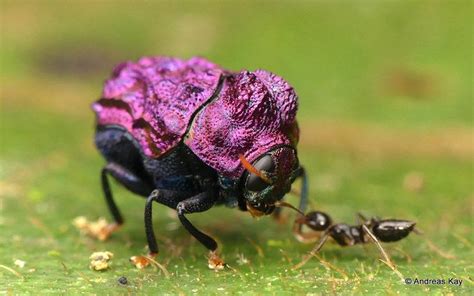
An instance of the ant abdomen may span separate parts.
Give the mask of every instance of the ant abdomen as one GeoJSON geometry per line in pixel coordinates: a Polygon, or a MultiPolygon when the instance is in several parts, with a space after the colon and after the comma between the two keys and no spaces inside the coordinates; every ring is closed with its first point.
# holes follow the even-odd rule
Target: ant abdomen
{"type": "Polygon", "coordinates": [[[405,220],[387,219],[389,220],[383,220],[378,222],[372,227],[372,231],[379,240],[383,242],[393,242],[398,241],[408,236],[410,232],[412,232],[416,223],[411,221],[405,220]]]}

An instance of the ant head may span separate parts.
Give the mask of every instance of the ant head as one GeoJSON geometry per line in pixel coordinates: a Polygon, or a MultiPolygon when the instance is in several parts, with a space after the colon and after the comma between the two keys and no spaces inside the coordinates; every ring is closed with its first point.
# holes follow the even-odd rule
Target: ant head
{"type": "Polygon", "coordinates": [[[332,221],[330,217],[325,213],[318,211],[313,211],[311,212],[310,212],[304,216],[297,219],[296,222],[307,226],[313,230],[318,231],[324,231],[328,229],[332,224],[332,221]]]}
{"type": "Polygon", "coordinates": [[[384,242],[392,242],[400,240],[408,236],[410,232],[412,232],[414,228],[416,223],[411,221],[405,220],[387,219],[389,220],[382,220],[378,221],[373,225],[372,230],[375,236],[380,240],[384,242]]]}
{"type": "Polygon", "coordinates": [[[240,157],[240,161],[247,171],[243,174],[242,179],[244,187],[243,193],[246,201],[247,209],[253,216],[259,216],[271,214],[275,208],[275,203],[279,202],[283,196],[291,190],[291,185],[296,178],[299,172],[299,165],[295,150],[290,147],[279,147],[264,154],[252,163],[248,162],[242,154],[240,157]]]}

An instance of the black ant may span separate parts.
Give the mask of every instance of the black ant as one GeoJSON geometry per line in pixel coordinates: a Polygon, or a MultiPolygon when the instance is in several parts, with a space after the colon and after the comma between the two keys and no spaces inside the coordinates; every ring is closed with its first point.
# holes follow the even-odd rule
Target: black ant
{"type": "Polygon", "coordinates": [[[393,242],[398,241],[406,237],[412,232],[419,233],[414,227],[416,223],[408,220],[388,219],[382,220],[376,217],[368,219],[358,212],[358,217],[362,223],[353,226],[343,223],[333,224],[332,219],[326,213],[318,211],[312,211],[305,215],[302,215],[295,220],[294,232],[298,240],[305,242],[313,241],[315,238],[320,237],[319,243],[314,248],[309,255],[298,267],[301,267],[311,256],[320,251],[329,238],[333,239],[341,246],[352,246],[358,244],[364,244],[371,241],[375,243],[385,259],[386,263],[394,270],[394,265],[380,243],[381,242],[393,242]],[[318,233],[304,233],[302,229],[303,224],[318,233]]]}

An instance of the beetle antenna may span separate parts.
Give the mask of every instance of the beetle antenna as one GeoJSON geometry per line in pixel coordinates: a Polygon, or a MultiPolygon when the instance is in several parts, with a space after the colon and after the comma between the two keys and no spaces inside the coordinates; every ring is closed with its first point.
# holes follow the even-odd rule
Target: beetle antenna
{"type": "Polygon", "coordinates": [[[300,215],[305,216],[305,214],[303,212],[292,205],[286,202],[282,201],[278,201],[274,203],[274,206],[279,207],[285,207],[290,208],[298,212],[300,215]]]}
{"type": "Polygon", "coordinates": [[[241,154],[239,154],[239,159],[242,164],[247,171],[253,174],[254,174],[260,178],[264,181],[269,184],[271,184],[273,183],[271,179],[268,178],[265,173],[257,169],[241,154]]]}

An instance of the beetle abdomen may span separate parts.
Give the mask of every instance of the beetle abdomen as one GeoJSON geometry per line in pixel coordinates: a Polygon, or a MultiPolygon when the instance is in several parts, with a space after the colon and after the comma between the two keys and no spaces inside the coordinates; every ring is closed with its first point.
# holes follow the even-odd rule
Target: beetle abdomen
{"type": "Polygon", "coordinates": [[[102,98],[93,104],[93,108],[96,113],[98,125],[118,125],[123,127],[137,140],[146,156],[153,158],[157,158],[177,145],[182,139],[187,130],[193,115],[217,91],[221,75],[226,72],[218,66],[202,58],[193,58],[186,61],[174,58],[164,57],[143,57],[137,63],[130,62],[122,63],[115,68],[111,78],[105,82],[102,98]]]}

